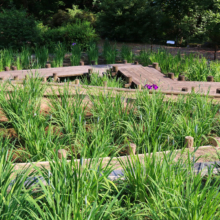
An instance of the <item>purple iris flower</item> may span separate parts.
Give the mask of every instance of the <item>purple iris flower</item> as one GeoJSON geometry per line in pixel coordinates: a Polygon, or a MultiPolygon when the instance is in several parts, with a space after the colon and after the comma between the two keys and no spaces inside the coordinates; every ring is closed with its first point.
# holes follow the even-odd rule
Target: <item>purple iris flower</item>
{"type": "Polygon", "coordinates": [[[158,88],[159,87],[155,84],[154,84],[151,86],[155,89],[153,90],[157,90],[158,88]]]}
{"type": "Polygon", "coordinates": [[[149,90],[151,90],[153,88],[155,90],[159,89],[157,88],[159,87],[155,84],[151,85],[149,84],[147,84],[143,87],[146,88],[149,90]]]}
{"type": "Polygon", "coordinates": [[[72,43],[72,46],[76,45],[76,43],[72,43]]]}

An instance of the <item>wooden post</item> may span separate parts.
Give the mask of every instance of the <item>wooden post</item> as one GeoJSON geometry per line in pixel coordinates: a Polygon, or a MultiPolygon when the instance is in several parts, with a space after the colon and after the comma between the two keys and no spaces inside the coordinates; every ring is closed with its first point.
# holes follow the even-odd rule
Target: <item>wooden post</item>
{"type": "Polygon", "coordinates": [[[157,71],[159,68],[159,64],[156,62],[153,63],[153,69],[154,67],[157,71]]]}
{"type": "Polygon", "coordinates": [[[53,73],[53,78],[55,83],[58,79],[58,74],[57,73],[53,73]]]}
{"type": "Polygon", "coordinates": [[[88,73],[90,76],[93,72],[93,69],[88,69],[88,73]]]}
{"type": "Polygon", "coordinates": [[[104,87],[107,88],[107,81],[104,81],[103,84],[104,87]]]}
{"type": "Polygon", "coordinates": [[[84,61],[80,61],[80,65],[83,66],[84,66],[84,61]]]}
{"type": "Polygon", "coordinates": [[[132,77],[127,77],[128,83],[131,84],[132,82],[132,77]]]}
{"type": "Polygon", "coordinates": [[[17,80],[15,81],[19,80],[19,76],[17,74],[15,77],[14,75],[14,80],[17,80]]]}
{"type": "Polygon", "coordinates": [[[12,66],[12,70],[14,71],[18,69],[17,68],[16,66],[12,66]]]}
{"type": "Polygon", "coordinates": [[[134,64],[137,65],[139,64],[138,61],[135,61],[134,64]]]}
{"type": "Polygon", "coordinates": [[[188,88],[187,87],[184,87],[183,86],[182,91],[187,92],[188,90],[188,88]]]}
{"type": "Polygon", "coordinates": [[[214,77],[212,76],[207,76],[207,81],[210,82],[214,82],[214,77]]]}
{"type": "Polygon", "coordinates": [[[118,66],[113,66],[113,72],[116,72],[117,74],[118,70],[118,66]]]}
{"type": "Polygon", "coordinates": [[[79,79],[75,79],[75,84],[78,85],[79,85],[79,79]]]}
{"type": "Polygon", "coordinates": [[[220,145],[220,137],[216,137],[212,138],[209,138],[209,140],[210,144],[216,147],[219,147],[220,145]]]}
{"type": "Polygon", "coordinates": [[[194,143],[194,138],[190,136],[186,136],[185,138],[185,142],[186,148],[192,148],[194,143]]]}
{"type": "Polygon", "coordinates": [[[47,82],[47,77],[44,77],[42,78],[43,82],[47,82]]]}
{"type": "Polygon", "coordinates": [[[127,60],[123,60],[123,63],[126,64],[127,64],[127,60]]]}
{"type": "Polygon", "coordinates": [[[185,76],[183,75],[179,75],[178,80],[181,81],[185,81],[185,76]]]}
{"type": "Polygon", "coordinates": [[[168,78],[172,79],[173,81],[174,79],[174,73],[168,73],[168,78]]]}
{"type": "Polygon", "coordinates": [[[129,145],[128,143],[127,150],[127,155],[133,155],[131,154],[135,155],[136,153],[136,144],[132,143],[130,143],[129,145]]]}
{"type": "Polygon", "coordinates": [[[49,62],[47,65],[46,63],[46,68],[51,68],[51,64],[49,62]]]}
{"type": "Polygon", "coordinates": [[[68,154],[67,155],[67,151],[63,149],[59,149],[58,152],[58,158],[61,159],[63,158],[66,159],[68,154]]]}
{"type": "Polygon", "coordinates": [[[142,88],[141,84],[138,85],[138,90],[141,90],[142,88]]]}
{"type": "Polygon", "coordinates": [[[11,69],[8,67],[3,68],[6,70],[4,71],[9,71],[11,69]]]}

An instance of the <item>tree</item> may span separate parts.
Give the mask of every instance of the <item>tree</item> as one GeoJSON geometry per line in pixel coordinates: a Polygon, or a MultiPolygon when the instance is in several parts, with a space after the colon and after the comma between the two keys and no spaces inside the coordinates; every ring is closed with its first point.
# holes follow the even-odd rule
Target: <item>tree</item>
{"type": "Polygon", "coordinates": [[[214,58],[216,61],[217,57],[217,51],[218,47],[220,44],[220,16],[219,12],[220,8],[220,4],[217,0],[213,0],[213,3],[211,9],[207,10],[206,13],[206,33],[209,37],[211,41],[213,44],[215,52],[214,54],[214,58]]]}
{"type": "Polygon", "coordinates": [[[98,30],[102,37],[106,37],[110,39],[121,41],[135,41],[144,42],[149,41],[150,38],[156,38],[162,34],[162,29],[161,22],[163,19],[163,15],[161,11],[153,3],[153,1],[131,0],[103,0],[99,5],[100,9],[100,13],[98,13],[98,22],[97,26],[98,30]]]}

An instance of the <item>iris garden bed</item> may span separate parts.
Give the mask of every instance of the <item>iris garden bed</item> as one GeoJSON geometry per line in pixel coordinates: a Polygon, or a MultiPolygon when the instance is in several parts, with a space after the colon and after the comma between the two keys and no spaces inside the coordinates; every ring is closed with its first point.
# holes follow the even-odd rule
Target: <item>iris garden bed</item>
{"type": "Polygon", "coordinates": [[[219,104],[215,102],[208,96],[194,93],[178,96],[175,102],[167,97],[159,91],[139,90],[132,94],[132,99],[125,100],[124,95],[103,88],[95,94],[93,90],[88,88],[81,94],[82,87],[70,89],[68,82],[55,87],[50,87],[37,78],[29,78],[21,84],[1,83],[0,102],[1,107],[0,170],[0,219],[63,219],[67,220],[80,219],[220,219],[219,202],[220,197],[219,190],[220,180],[218,174],[214,174],[211,169],[205,176],[195,174],[193,168],[197,160],[189,153],[176,157],[176,149],[185,150],[185,136],[194,136],[194,147],[205,145],[209,143],[209,137],[219,137],[219,104]],[[14,164],[19,167],[19,162],[35,162],[48,161],[50,170],[45,167],[38,167],[30,172],[30,167],[24,166],[16,174],[14,164]],[[109,177],[114,170],[113,161],[117,163],[124,172],[123,178],[112,181],[109,177]],[[141,160],[138,156],[122,157],[130,143],[136,144],[136,154],[143,154],[141,160]],[[68,153],[67,160],[58,158],[57,153],[58,149],[65,149],[68,153]],[[156,152],[171,150],[159,156],[156,152]],[[49,89],[50,95],[45,96],[45,91],[49,89]],[[104,160],[108,155],[108,163],[104,160]],[[86,158],[93,159],[86,162],[86,158]],[[150,157],[147,153],[152,153],[150,157]]]}

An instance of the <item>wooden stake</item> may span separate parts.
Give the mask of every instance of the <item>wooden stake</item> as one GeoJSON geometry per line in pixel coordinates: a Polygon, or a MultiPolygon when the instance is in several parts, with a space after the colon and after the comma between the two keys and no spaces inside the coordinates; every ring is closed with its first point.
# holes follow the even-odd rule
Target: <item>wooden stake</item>
{"type": "Polygon", "coordinates": [[[11,69],[8,67],[3,68],[6,70],[4,71],[9,71],[11,69]]]}
{"type": "Polygon", "coordinates": [[[104,87],[107,88],[107,81],[104,81],[103,84],[104,87]]]}
{"type": "Polygon", "coordinates": [[[141,90],[142,88],[141,84],[139,84],[137,88],[139,89],[137,90],[141,90]]]}
{"type": "Polygon", "coordinates": [[[185,144],[187,148],[192,148],[194,143],[194,138],[190,136],[186,136],[185,139],[185,144]]]}
{"type": "Polygon", "coordinates": [[[79,85],[79,79],[75,79],[75,84],[78,85],[79,85]]]}
{"type": "Polygon", "coordinates": [[[15,81],[19,80],[19,76],[17,74],[15,77],[14,75],[14,80],[17,80],[15,81]]]}
{"type": "Polygon", "coordinates": [[[88,73],[90,76],[93,72],[93,69],[88,69],[88,73]]]}
{"type": "Polygon", "coordinates": [[[18,69],[17,68],[16,66],[12,66],[12,70],[14,71],[18,69]]]}
{"type": "Polygon", "coordinates": [[[174,79],[174,73],[168,73],[168,78],[172,79],[173,81],[174,79]]]}
{"type": "Polygon", "coordinates": [[[132,77],[127,77],[128,83],[131,84],[132,82],[132,77]]]}
{"type": "Polygon", "coordinates": [[[42,78],[43,82],[47,82],[47,77],[44,77],[42,78]]]}
{"type": "Polygon", "coordinates": [[[207,81],[210,82],[214,82],[214,77],[212,76],[207,76],[207,81]]]}
{"type": "Polygon", "coordinates": [[[118,70],[118,66],[113,66],[113,72],[116,72],[117,74],[118,70]]]}
{"type": "Polygon", "coordinates": [[[46,68],[51,68],[51,64],[49,62],[47,65],[46,63],[46,68]]]}
{"type": "Polygon", "coordinates": [[[84,61],[80,61],[80,65],[83,66],[84,66],[84,61]]]}
{"type": "Polygon", "coordinates": [[[154,67],[157,71],[159,68],[159,63],[155,62],[153,64],[153,69],[154,67]]]}
{"type": "Polygon", "coordinates": [[[126,64],[127,64],[127,60],[123,60],[123,63],[126,64]]]}
{"type": "Polygon", "coordinates": [[[185,81],[185,76],[183,75],[179,75],[178,80],[181,81],[185,81]]]}
{"type": "Polygon", "coordinates": [[[58,74],[57,73],[53,73],[53,78],[55,83],[58,79],[58,74]]]}
{"type": "Polygon", "coordinates": [[[131,154],[135,155],[136,153],[136,144],[132,143],[130,143],[129,145],[128,143],[127,150],[127,155],[133,155],[131,154]]]}
{"type": "Polygon", "coordinates": [[[68,154],[67,155],[67,151],[63,149],[59,149],[58,152],[58,158],[61,159],[63,158],[66,159],[68,154]]]}
{"type": "Polygon", "coordinates": [[[215,138],[210,138],[209,140],[210,144],[216,147],[219,147],[220,145],[220,137],[213,137],[215,138]]]}

